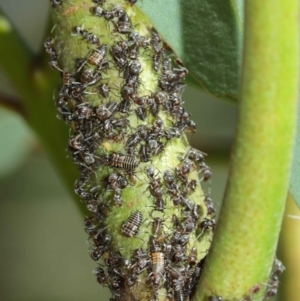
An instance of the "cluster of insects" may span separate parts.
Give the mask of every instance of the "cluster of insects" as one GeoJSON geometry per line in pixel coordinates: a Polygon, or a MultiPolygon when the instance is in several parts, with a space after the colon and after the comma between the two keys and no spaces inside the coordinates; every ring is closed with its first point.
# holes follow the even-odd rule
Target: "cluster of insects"
{"type": "MultiPolygon", "coordinates": [[[[214,204],[208,193],[199,200],[200,183],[209,182],[212,173],[205,161],[205,154],[187,145],[185,133],[192,134],[196,132],[196,125],[191,116],[183,107],[182,96],[188,71],[179,59],[174,59],[170,51],[154,28],[137,30],[139,25],[132,22],[136,0],[122,0],[123,5],[112,5],[109,0],[87,0],[85,5],[90,1],[89,18],[104,21],[114,37],[112,44],[103,44],[101,34],[81,24],[70,28],[71,36],[87,48],[85,55],[74,58],[73,66],[66,69],[59,60],[62,42],[53,37],[46,39],[44,46],[50,57],[49,64],[62,75],[62,85],[55,100],[59,118],[71,127],[68,149],[80,172],[80,177],[75,184],[75,191],[90,212],[84,223],[90,245],[90,257],[100,264],[94,271],[98,282],[111,290],[113,296],[109,301],[138,300],[164,300],[185,301],[191,299],[200,276],[207,249],[199,253],[199,238],[211,235],[216,225],[214,204]],[[119,223],[116,218],[115,227],[119,236],[126,240],[141,239],[142,245],[138,248],[130,250],[131,256],[124,256],[122,248],[116,248],[115,238],[109,231],[109,225],[115,214],[130,206],[125,193],[136,188],[141,183],[148,203],[137,206],[119,223]],[[184,153],[180,153],[176,164],[160,169],[157,163],[167,156],[176,140],[186,147],[184,153]],[[154,88],[150,90],[143,74],[150,63],[155,82],[154,88]],[[135,292],[143,282],[144,297],[135,296],[135,292]],[[110,80],[111,73],[118,74],[118,81],[110,80]]],[[[276,259],[271,277],[267,285],[266,297],[273,297],[277,293],[278,277],[285,267],[276,259]]],[[[50,0],[51,7],[56,10],[63,9],[67,0],[50,0]]],[[[221,296],[208,296],[209,301],[224,301],[221,296]]],[[[258,286],[253,289],[252,294],[259,290],[258,286]]],[[[244,301],[252,299],[246,295],[244,301]]]]}
{"type": "MultiPolygon", "coordinates": [[[[130,15],[136,0],[123,1],[126,5],[110,5],[108,0],[91,0],[89,9],[90,17],[104,21],[112,30],[115,37],[113,44],[102,43],[102,37],[89,28],[79,25],[70,28],[71,36],[79,42],[87,45],[86,56],[74,58],[74,65],[67,71],[59,61],[60,44],[54,36],[45,41],[45,49],[50,56],[49,65],[59,71],[62,77],[62,84],[55,102],[58,110],[58,117],[71,127],[68,149],[74,162],[79,167],[80,177],[75,184],[75,191],[91,213],[85,220],[85,230],[89,236],[90,254],[93,260],[100,262],[94,272],[99,283],[110,289],[113,295],[110,301],[129,300],[137,300],[133,292],[142,280],[147,290],[146,300],[168,300],[183,301],[188,300],[193,293],[201,273],[204,254],[200,256],[196,243],[199,237],[203,237],[214,230],[216,223],[214,219],[215,208],[208,192],[203,202],[198,201],[200,182],[208,182],[212,174],[205,162],[205,154],[189,146],[186,142],[185,133],[195,133],[196,126],[189,113],[184,109],[182,99],[185,78],[188,72],[179,59],[172,59],[167,47],[153,28],[148,28],[148,35],[140,34],[133,23],[130,15]],[[143,241],[142,247],[132,250],[130,258],[123,256],[122,249],[114,248],[114,238],[108,230],[108,221],[115,212],[120,212],[129,205],[124,193],[137,186],[143,181],[143,193],[148,196],[148,204],[142,204],[132,210],[130,214],[115,226],[120,236],[128,240],[139,238],[143,241]],[[162,170],[152,163],[168,156],[166,150],[175,141],[179,141],[186,146],[185,152],[179,154],[176,165],[162,170]],[[150,62],[155,81],[155,91],[147,91],[143,75],[144,65],[150,62]],[[111,82],[108,75],[112,71],[119,73],[118,82],[111,82]],[[146,239],[141,236],[142,231],[147,232],[146,239]],[[193,194],[198,190],[197,197],[193,194]]],[[[51,0],[51,6],[55,9],[63,9],[65,1],[51,0]]]]}
{"type": "Polygon", "coordinates": [[[279,283],[279,277],[281,273],[285,270],[285,268],[281,261],[276,258],[274,261],[272,270],[267,286],[267,288],[265,296],[267,298],[273,297],[277,294],[279,283]]]}

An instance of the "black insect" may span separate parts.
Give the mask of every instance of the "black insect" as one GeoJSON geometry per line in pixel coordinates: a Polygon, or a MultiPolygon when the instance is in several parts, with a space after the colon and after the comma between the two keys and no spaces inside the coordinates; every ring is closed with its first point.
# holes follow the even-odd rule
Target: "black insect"
{"type": "Polygon", "coordinates": [[[131,266],[132,271],[133,269],[133,273],[138,275],[140,274],[146,269],[149,262],[149,254],[141,249],[136,249],[133,254],[133,263],[131,266]]]}
{"type": "Polygon", "coordinates": [[[138,60],[139,54],[139,47],[138,43],[132,43],[128,48],[128,58],[134,61],[138,60]]]}
{"type": "Polygon", "coordinates": [[[202,269],[199,264],[193,268],[193,272],[190,276],[188,280],[188,295],[192,298],[195,292],[195,290],[196,286],[199,281],[201,274],[202,269]]]}
{"type": "Polygon", "coordinates": [[[95,247],[93,247],[91,254],[91,258],[96,261],[99,260],[108,249],[108,243],[110,242],[111,238],[109,235],[104,235],[103,237],[102,233],[96,233],[96,234],[92,236],[95,247]]]}
{"type": "Polygon", "coordinates": [[[86,217],[84,223],[86,228],[85,228],[87,232],[95,230],[97,228],[97,224],[95,216],[88,216],[90,217],[86,217]]]}
{"type": "Polygon", "coordinates": [[[117,42],[112,48],[112,54],[116,63],[118,67],[122,69],[126,66],[127,62],[127,54],[128,46],[127,42],[123,41],[119,41],[121,42],[117,42]]]}
{"type": "Polygon", "coordinates": [[[93,44],[100,44],[100,42],[99,37],[95,34],[91,33],[79,26],[75,26],[73,30],[75,35],[80,35],[89,42],[93,44]]]}
{"type": "Polygon", "coordinates": [[[165,203],[163,199],[164,198],[157,198],[154,203],[154,210],[162,212],[164,212],[165,208],[165,203]]]}
{"type": "Polygon", "coordinates": [[[141,212],[140,211],[136,211],[136,212],[132,214],[128,220],[123,224],[121,230],[124,235],[128,237],[131,237],[136,236],[142,223],[143,217],[141,212]]]}
{"type": "MultiPolygon", "coordinates": [[[[191,209],[191,214],[194,219],[197,220],[199,219],[201,213],[201,209],[200,205],[196,204],[193,204],[193,205],[191,209]]],[[[190,209],[189,207],[188,209],[190,209]]]]}
{"type": "Polygon", "coordinates": [[[273,276],[269,281],[267,287],[267,289],[265,295],[266,298],[274,297],[277,293],[278,291],[279,281],[277,276],[273,276]]]}
{"type": "Polygon", "coordinates": [[[109,282],[109,275],[105,272],[103,268],[99,267],[93,271],[95,274],[97,278],[98,283],[100,283],[102,285],[107,285],[109,282]]]}
{"type": "Polygon", "coordinates": [[[207,166],[204,162],[200,162],[199,167],[200,167],[200,171],[203,175],[202,179],[203,181],[207,181],[211,178],[212,174],[212,173],[208,165],[207,166]]]}
{"type": "Polygon", "coordinates": [[[168,170],[167,169],[164,173],[164,176],[163,177],[165,182],[167,186],[173,184],[175,180],[175,175],[172,171],[168,170]]]}
{"type": "Polygon", "coordinates": [[[105,262],[109,268],[117,268],[121,266],[124,261],[122,255],[119,251],[114,252],[110,251],[112,252],[109,252],[109,256],[108,257],[105,261],[105,262]]]}
{"type": "Polygon", "coordinates": [[[137,88],[135,84],[135,82],[129,81],[131,82],[126,82],[123,88],[122,94],[126,101],[127,100],[133,100],[135,97],[136,88],[137,88]]]}
{"type": "Polygon", "coordinates": [[[104,84],[103,84],[99,86],[99,91],[101,95],[105,98],[108,98],[109,97],[110,87],[108,85],[104,84]]]}
{"type": "Polygon", "coordinates": [[[116,112],[118,108],[118,104],[115,102],[110,102],[104,105],[100,105],[96,110],[96,114],[98,118],[102,121],[104,121],[111,117],[112,116],[114,112],[116,112]]]}
{"type": "Polygon", "coordinates": [[[152,40],[151,40],[153,48],[155,53],[157,53],[161,52],[162,49],[161,40],[156,30],[153,28],[151,33],[152,37],[152,40]]]}
{"type": "Polygon", "coordinates": [[[126,282],[129,287],[131,287],[135,284],[138,279],[139,278],[137,274],[133,273],[126,279],[126,282]]]}
{"type": "Polygon", "coordinates": [[[157,139],[163,136],[164,135],[164,131],[162,130],[163,124],[163,122],[161,118],[159,117],[157,117],[151,129],[150,129],[148,138],[151,139],[157,139]]]}
{"type": "Polygon", "coordinates": [[[127,187],[128,183],[124,176],[120,174],[116,173],[112,173],[108,178],[108,188],[114,189],[117,188],[123,189],[127,187]]]}
{"type": "Polygon", "coordinates": [[[185,194],[188,195],[192,194],[195,190],[197,186],[197,181],[193,179],[194,180],[191,180],[186,183],[185,190],[185,194]]]}
{"type": "Polygon", "coordinates": [[[189,240],[189,234],[183,234],[181,230],[178,230],[174,232],[172,239],[172,243],[174,244],[178,244],[182,246],[186,246],[188,244],[189,240]]]}
{"type": "MultiPolygon", "coordinates": [[[[133,61],[131,61],[128,67],[128,73],[131,75],[138,75],[141,71],[142,67],[140,62],[137,60],[133,61]]],[[[126,79],[126,76],[125,77],[126,79]]]]}
{"type": "Polygon", "coordinates": [[[63,72],[60,66],[59,67],[58,58],[57,52],[53,45],[54,45],[54,38],[50,37],[45,40],[44,45],[46,52],[50,55],[50,59],[48,62],[51,67],[59,71],[59,72],[63,72]]]}
{"type": "Polygon", "coordinates": [[[173,253],[172,260],[175,262],[180,262],[184,261],[186,256],[185,253],[185,248],[179,244],[177,244],[172,247],[173,253]]]}
{"type": "Polygon", "coordinates": [[[273,270],[272,274],[274,275],[278,275],[278,276],[282,273],[284,272],[285,268],[285,267],[281,261],[279,259],[275,258],[273,265],[273,270]]]}
{"type": "Polygon", "coordinates": [[[71,87],[72,84],[76,82],[73,74],[69,72],[65,71],[67,72],[63,72],[63,86],[62,90],[65,90],[63,89],[67,88],[71,87]]]}
{"type": "Polygon", "coordinates": [[[63,0],[50,0],[50,5],[54,8],[56,8],[60,6],[63,2],[63,0]]]}
{"type": "Polygon", "coordinates": [[[161,153],[164,149],[165,147],[165,143],[164,143],[160,141],[158,141],[154,139],[149,139],[147,143],[149,150],[150,151],[152,155],[157,155],[161,153]]]}
{"type": "Polygon", "coordinates": [[[266,295],[265,293],[266,298],[273,297],[277,294],[279,283],[279,276],[285,269],[285,268],[281,261],[276,258],[275,259],[273,265],[273,269],[269,280],[267,286],[266,295]]]}
{"type": "Polygon", "coordinates": [[[156,103],[158,106],[163,105],[165,105],[167,103],[168,99],[168,95],[166,92],[162,91],[159,91],[154,94],[154,99],[156,103]]]}
{"type": "Polygon", "coordinates": [[[188,181],[188,177],[187,177],[189,173],[193,170],[194,166],[192,162],[189,160],[187,159],[183,161],[183,163],[179,166],[175,167],[175,171],[177,175],[183,183],[187,183],[188,181]]]}
{"type": "Polygon", "coordinates": [[[162,66],[162,70],[164,74],[166,74],[171,71],[172,67],[172,62],[170,58],[166,57],[163,59],[162,66]]]}
{"type": "Polygon", "coordinates": [[[123,202],[123,200],[121,196],[122,194],[122,189],[126,188],[128,184],[127,180],[121,174],[113,173],[108,177],[107,183],[108,182],[107,188],[110,189],[112,189],[114,191],[114,195],[113,200],[116,206],[122,206],[123,202]]]}
{"type": "Polygon", "coordinates": [[[69,146],[73,148],[75,150],[83,150],[84,138],[83,134],[81,133],[80,133],[75,136],[71,136],[69,142],[69,146]]]}
{"type": "Polygon", "coordinates": [[[85,86],[90,86],[96,84],[102,77],[100,73],[98,72],[94,72],[93,69],[85,69],[81,74],[81,75],[80,79],[83,84],[85,84],[85,86]]]}
{"type": "Polygon", "coordinates": [[[151,159],[151,150],[148,146],[144,145],[141,145],[139,152],[139,157],[141,162],[149,162],[151,159]]]}
{"type": "Polygon", "coordinates": [[[161,235],[163,228],[164,223],[164,219],[163,219],[159,217],[155,217],[153,218],[152,227],[152,233],[154,236],[161,235]]]}
{"type": "Polygon", "coordinates": [[[116,188],[115,191],[115,195],[114,193],[113,200],[115,205],[121,207],[123,204],[123,200],[121,194],[121,190],[120,188],[116,188]]]}
{"type": "Polygon", "coordinates": [[[116,129],[120,128],[119,133],[129,125],[129,119],[125,117],[123,118],[109,119],[105,120],[103,125],[103,129],[105,132],[105,137],[110,138],[114,138],[113,132],[111,132],[115,129],[116,129]]]}
{"type": "Polygon", "coordinates": [[[131,32],[132,30],[132,26],[130,21],[119,21],[115,23],[116,30],[120,33],[125,34],[127,34],[131,32]]]}
{"type": "Polygon", "coordinates": [[[153,67],[155,71],[159,71],[163,56],[162,52],[157,52],[159,53],[155,53],[153,56],[153,67]]]}
{"type": "Polygon", "coordinates": [[[86,190],[85,185],[88,180],[89,179],[83,176],[80,179],[75,182],[75,193],[80,196],[80,198],[86,201],[88,200],[92,200],[92,194],[88,191],[86,190]]]}
{"type": "Polygon", "coordinates": [[[131,108],[131,103],[130,99],[124,99],[119,103],[118,107],[118,111],[122,113],[129,113],[131,108]]]}
{"type": "Polygon", "coordinates": [[[189,152],[188,150],[187,158],[195,162],[199,163],[204,161],[204,157],[206,154],[194,148],[190,148],[189,152]]]}
{"type": "Polygon", "coordinates": [[[167,191],[172,197],[173,204],[176,206],[176,205],[180,205],[182,201],[183,197],[181,193],[181,191],[180,186],[176,183],[174,182],[170,184],[167,184],[167,191]]]}
{"type": "Polygon", "coordinates": [[[129,136],[127,141],[126,143],[126,147],[129,149],[134,149],[136,146],[141,140],[141,138],[138,131],[137,132],[129,136]]]}
{"type": "Polygon", "coordinates": [[[116,17],[116,13],[115,9],[111,10],[106,10],[104,9],[100,6],[95,6],[97,7],[92,7],[90,10],[92,14],[98,17],[104,17],[107,21],[112,20],[116,17]]]}
{"type": "Polygon", "coordinates": [[[155,172],[153,168],[149,166],[146,168],[147,175],[150,179],[150,184],[149,182],[150,187],[150,191],[152,195],[153,196],[157,199],[161,199],[164,193],[162,184],[160,179],[159,178],[155,178],[155,172]]]}
{"type": "Polygon", "coordinates": [[[93,272],[96,274],[98,283],[99,283],[104,286],[108,285],[110,277],[109,276],[103,269],[99,267],[100,268],[98,268],[93,272]]]}
{"type": "Polygon", "coordinates": [[[47,37],[44,43],[45,52],[46,51],[49,55],[53,55],[57,56],[57,54],[54,48],[52,47],[54,43],[55,39],[51,37],[47,37]]]}
{"type": "Polygon", "coordinates": [[[184,67],[183,66],[182,62],[178,59],[176,59],[175,62],[178,66],[180,68],[175,68],[171,71],[167,72],[165,72],[165,78],[169,83],[178,82],[180,83],[181,80],[185,79],[186,75],[188,74],[188,70],[184,67]]]}
{"type": "Polygon", "coordinates": [[[186,215],[185,218],[185,220],[183,224],[184,233],[190,233],[194,230],[196,226],[195,221],[192,215],[186,215]]]}
{"type": "Polygon", "coordinates": [[[211,198],[207,196],[206,196],[204,200],[207,210],[208,215],[209,214],[212,214],[216,212],[216,209],[211,198]]]}
{"type": "Polygon", "coordinates": [[[198,228],[202,230],[200,236],[203,232],[204,231],[210,229],[214,230],[216,226],[216,221],[213,219],[211,219],[205,218],[203,221],[198,224],[198,228]]]}
{"type": "Polygon", "coordinates": [[[188,133],[192,134],[196,133],[196,124],[193,120],[189,120],[186,125],[185,128],[188,133]]]}
{"type": "Polygon", "coordinates": [[[197,248],[196,246],[194,247],[190,250],[189,257],[189,263],[192,267],[193,266],[197,264],[197,248]]]}
{"type": "Polygon", "coordinates": [[[106,204],[102,203],[100,203],[97,207],[97,215],[105,217],[105,218],[108,217],[110,213],[109,208],[106,204]]]}
{"type": "Polygon", "coordinates": [[[175,301],[185,301],[188,297],[187,290],[185,287],[185,279],[184,277],[178,269],[170,267],[168,270],[170,273],[172,277],[172,286],[174,298],[175,301]]]}
{"type": "Polygon", "coordinates": [[[147,103],[150,109],[151,113],[153,116],[157,116],[159,112],[159,107],[155,101],[156,100],[152,97],[149,97],[147,103]]]}

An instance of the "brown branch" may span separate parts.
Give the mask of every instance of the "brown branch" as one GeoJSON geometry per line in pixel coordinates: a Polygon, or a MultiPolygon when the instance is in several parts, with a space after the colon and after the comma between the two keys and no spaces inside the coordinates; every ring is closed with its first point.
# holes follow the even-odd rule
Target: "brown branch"
{"type": "Polygon", "coordinates": [[[19,114],[26,119],[26,112],[25,107],[21,99],[17,97],[9,95],[1,91],[0,92],[0,106],[6,107],[7,108],[19,114]]]}

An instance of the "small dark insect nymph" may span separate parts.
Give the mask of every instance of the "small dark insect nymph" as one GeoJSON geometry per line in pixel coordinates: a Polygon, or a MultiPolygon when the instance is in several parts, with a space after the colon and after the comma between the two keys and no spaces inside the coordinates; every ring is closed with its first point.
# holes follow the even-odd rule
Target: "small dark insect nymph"
{"type": "Polygon", "coordinates": [[[136,212],[132,214],[128,220],[122,225],[122,229],[121,230],[124,235],[128,237],[132,237],[136,235],[137,234],[142,223],[143,217],[141,212],[140,211],[136,211],[136,212]]]}

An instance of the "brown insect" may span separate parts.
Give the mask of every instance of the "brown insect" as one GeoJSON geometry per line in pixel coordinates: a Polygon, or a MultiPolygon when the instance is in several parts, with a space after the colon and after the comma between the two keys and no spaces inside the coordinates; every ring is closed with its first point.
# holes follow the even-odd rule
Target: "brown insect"
{"type": "Polygon", "coordinates": [[[162,275],[163,275],[165,266],[164,261],[164,253],[160,252],[153,252],[151,253],[152,263],[152,269],[154,285],[159,285],[162,275]]]}

